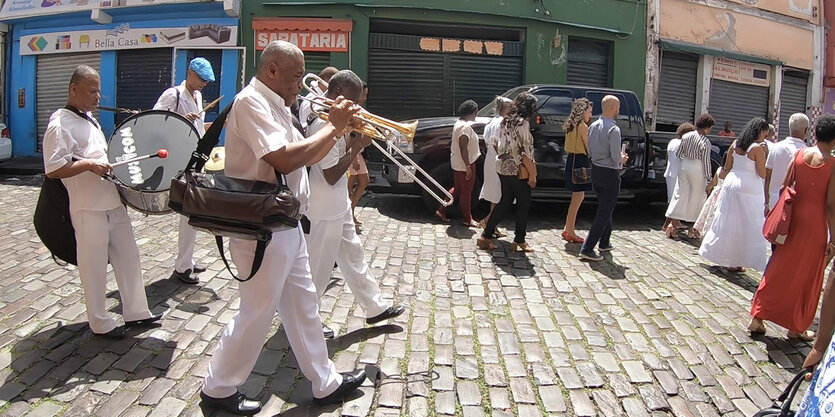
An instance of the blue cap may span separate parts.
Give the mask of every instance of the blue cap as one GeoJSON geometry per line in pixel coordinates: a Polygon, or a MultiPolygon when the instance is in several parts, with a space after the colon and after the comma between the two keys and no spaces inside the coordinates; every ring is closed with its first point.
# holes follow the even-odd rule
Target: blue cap
{"type": "Polygon", "coordinates": [[[211,65],[207,59],[201,57],[192,59],[190,63],[188,68],[196,73],[199,77],[205,81],[210,82],[215,82],[215,77],[211,65]]]}

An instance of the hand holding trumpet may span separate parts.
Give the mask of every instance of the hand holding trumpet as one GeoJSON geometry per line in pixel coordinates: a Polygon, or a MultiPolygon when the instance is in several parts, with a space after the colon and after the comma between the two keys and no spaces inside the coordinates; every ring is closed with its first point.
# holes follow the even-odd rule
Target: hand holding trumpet
{"type": "Polygon", "coordinates": [[[339,95],[330,105],[330,110],[328,114],[328,120],[334,127],[338,131],[343,133],[347,130],[356,127],[354,124],[356,123],[353,119],[356,113],[361,110],[361,107],[355,105],[355,103],[339,95]]]}

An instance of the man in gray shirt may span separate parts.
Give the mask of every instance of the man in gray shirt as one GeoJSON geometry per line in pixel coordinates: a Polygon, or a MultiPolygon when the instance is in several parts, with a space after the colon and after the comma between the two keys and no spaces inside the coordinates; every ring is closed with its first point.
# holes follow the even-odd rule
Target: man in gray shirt
{"type": "Polygon", "coordinates": [[[580,258],[589,261],[599,261],[604,258],[595,252],[594,248],[599,242],[599,251],[606,252],[613,250],[610,240],[612,229],[612,215],[618,198],[620,187],[620,170],[629,157],[621,149],[621,135],[620,130],[615,121],[619,112],[620,103],[617,97],[608,94],[602,100],[602,117],[596,121],[589,127],[588,136],[589,154],[592,164],[592,179],[593,189],[597,193],[598,201],[597,211],[593,223],[580,252],[580,258]]]}

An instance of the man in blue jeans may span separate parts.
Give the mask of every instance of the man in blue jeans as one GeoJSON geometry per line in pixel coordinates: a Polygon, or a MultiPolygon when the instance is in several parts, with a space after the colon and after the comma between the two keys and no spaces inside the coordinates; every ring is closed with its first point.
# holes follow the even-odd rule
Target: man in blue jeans
{"type": "Polygon", "coordinates": [[[599,261],[604,258],[593,249],[599,242],[599,251],[604,252],[614,250],[610,241],[612,230],[612,215],[617,202],[620,188],[620,170],[629,157],[621,149],[621,132],[615,121],[619,112],[620,103],[617,97],[608,94],[602,100],[602,117],[596,121],[589,127],[588,136],[588,148],[592,166],[592,178],[593,188],[597,195],[598,203],[596,214],[591,228],[582,247],[579,255],[581,259],[591,261],[599,261]]]}

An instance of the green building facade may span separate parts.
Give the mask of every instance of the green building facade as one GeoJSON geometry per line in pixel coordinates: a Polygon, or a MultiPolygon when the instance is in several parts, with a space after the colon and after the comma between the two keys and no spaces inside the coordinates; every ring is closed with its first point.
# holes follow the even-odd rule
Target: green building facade
{"type": "Polygon", "coordinates": [[[326,65],[353,70],[370,85],[368,109],[398,119],[452,115],[460,102],[472,98],[483,106],[495,95],[520,84],[545,83],[600,86],[634,91],[642,99],[645,82],[646,36],[646,0],[367,0],[363,2],[344,0],[317,1],[248,0],[243,2],[240,21],[242,43],[246,48],[245,70],[248,79],[254,74],[258,55],[269,40],[284,39],[298,44],[305,53],[308,72],[317,72],[326,65]]]}

